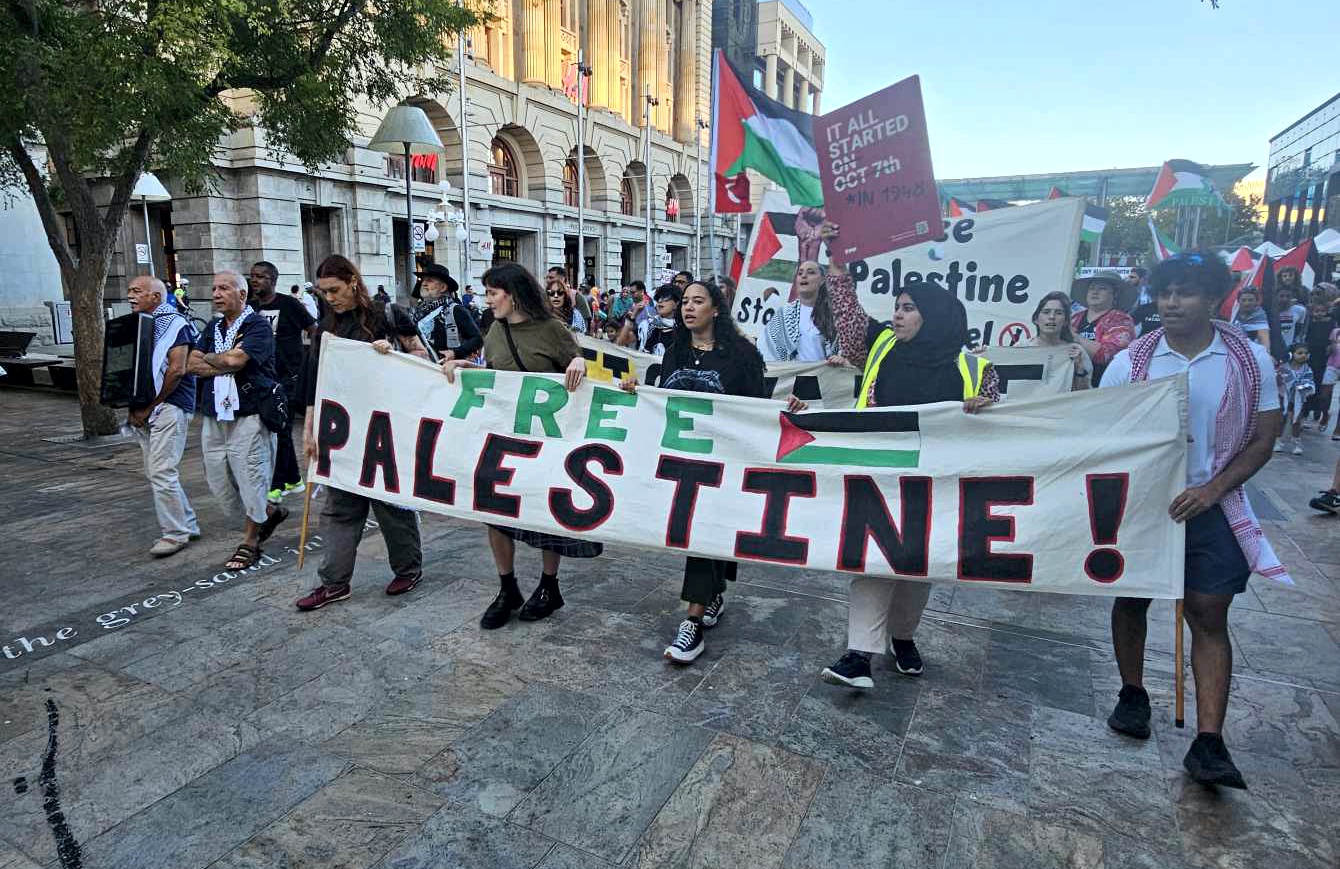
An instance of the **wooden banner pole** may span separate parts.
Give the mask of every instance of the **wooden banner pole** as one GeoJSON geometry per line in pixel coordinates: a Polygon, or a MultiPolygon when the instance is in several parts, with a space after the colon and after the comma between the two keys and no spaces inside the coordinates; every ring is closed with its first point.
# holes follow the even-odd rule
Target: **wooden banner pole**
{"type": "Polygon", "coordinates": [[[1183,630],[1184,617],[1183,600],[1178,598],[1175,605],[1175,642],[1174,646],[1175,664],[1175,727],[1184,728],[1184,706],[1185,692],[1183,630]]]}

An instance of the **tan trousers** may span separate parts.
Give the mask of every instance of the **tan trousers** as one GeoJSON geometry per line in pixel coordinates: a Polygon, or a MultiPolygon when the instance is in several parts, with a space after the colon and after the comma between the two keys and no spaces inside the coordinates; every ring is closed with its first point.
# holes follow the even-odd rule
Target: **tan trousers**
{"type": "Polygon", "coordinates": [[[849,634],[848,647],[852,650],[870,653],[887,653],[888,639],[911,640],[929,599],[932,583],[926,582],[859,577],[851,580],[849,592],[849,634]]]}

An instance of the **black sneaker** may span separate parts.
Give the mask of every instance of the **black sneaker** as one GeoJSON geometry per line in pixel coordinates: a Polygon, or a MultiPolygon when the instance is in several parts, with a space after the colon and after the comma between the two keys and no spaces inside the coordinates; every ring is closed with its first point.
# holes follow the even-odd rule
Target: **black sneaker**
{"type": "Polygon", "coordinates": [[[899,673],[912,676],[920,676],[923,672],[923,663],[914,641],[891,639],[889,650],[894,662],[895,667],[899,673]]]}
{"type": "Polygon", "coordinates": [[[1118,702],[1108,719],[1109,727],[1118,732],[1140,739],[1148,739],[1151,732],[1150,726],[1151,712],[1148,694],[1141,686],[1125,685],[1120,690],[1118,702]]]}
{"type": "Polygon", "coordinates": [[[500,628],[508,622],[513,611],[521,607],[524,601],[519,592],[514,590],[500,591],[481,618],[480,625],[481,629],[490,630],[500,628]]]}
{"type": "Polygon", "coordinates": [[[672,662],[684,664],[690,663],[700,656],[705,648],[703,627],[699,622],[691,619],[686,619],[680,624],[676,637],[664,652],[664,657],[672,662]]]}
{"type": "Polygon", "coordinates": [[[710,603],[706,605],[704,613],[701,618],[701,623],[704,628],[710,628],[715,626],[718,622],[726,604],[723,595],[717,594],[710,603]]]}
{"type": "Polygon", "coordinates": [[[269,539],[280,524],[289,518],[290,512],[286,509],[280,506],[275,506],[272,512],[270,512],[266,519],[258,528],[258,544],[266,542],[269,539]]]}
{"type": "Polygon", "coordinates": [[[1247,786],[1241,774],[1233,762],[1230,754],[1220,734],[1202,732],[1198,734],[1184,758],[1183,765],[1196,782],[1206,785],[1217,785],[1245,790],[1247,786]]]}
{"type": "Polygon", "coordinates": [[[1333,490],[1329,490],[1320,493],[1318,497],[1314,498],[1309,501],[1309,507],[1316,510],[1333,514],[1340,514],[1340,494],[1333,490]]]}
{"type": "Polygon", "coordinates": [[[545,618],[564,605],[564,601],[556,585],[551,588],[541,584],[534,592],[522,608],[518,616],[521,621],[537,621],[545,618]]]}
{"type": "Polygon", "coordinates": [[[860,689],[872,689],[874,684],[871,672],[870,659],[868,655],[853,651],[849,651],[832,666],[823,669],[821,676],[823,680],[831,684],[839,684],[860,689]]]}

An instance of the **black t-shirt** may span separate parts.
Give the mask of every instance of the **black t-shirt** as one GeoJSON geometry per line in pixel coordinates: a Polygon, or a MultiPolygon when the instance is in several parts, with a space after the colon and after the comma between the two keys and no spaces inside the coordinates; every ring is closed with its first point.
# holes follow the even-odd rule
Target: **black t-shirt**
{"type": "Polygon", "coordinates": [[[275,367],[280,379],[296,376],[301,370],[304,350],[302,339],[304,332],[316,322],[302,302],[294,297],[276,293],[269,302],[253,306],[255,311],[269,321],[275,344],[275,367]]]}
{"type": "Polygon", "coordinates": [[[658,346],[664,352],[668,349],[674,332],[673,328],[660,328],[653,326],[648,331],[645,344],[641,349],[645,353],[656,354],[658,346]]]}
{"type": "Polygon", "coordinates": [[[668,389],[763,398],[769,397],[764,376],[764,363],[757,349],[750,345],[737,347],[735,353],[727,353],[718,348],[708,351],[698,351],[672,342],[667,348],[661,364],[656,385],[668,389]]]}
{"type": "MultiPolygon", "coordinates": [[[[1130,312],[1136,324],[1138,336],[1147,335],[1161,327],[1161,319],[1156,301],[1138,306],[1130,312]]],[[[1081,335],[1094,341],[1093,334],[1081,335]]],[[[1089,330],[1092,334],[1092,326],[1089,330]]]]}
{"type": "Polygon", "coordinates": [[[1086,314],[1074,332],[1075,336],[1096,341],[1096,321],[1091,321],[1086,314]]]}
{"type": "MultiPolygon", "coordinates": [[[[335,314],[334,327],[329,330],[334,336],[369,343],[383,339],[390,340],[395,337],[402,338],[418,338],[419,334],[411,314],[401,306],[394,304],[384,305],[374,299],[372,305],[371,325],[373,333],[370,337],[361,326],[356,311],[335,314]]],[[[310,407],[315,405],[321,338],[327,329],[324,321],[310,347],[305,380],[305,404],[310,407]]]]}

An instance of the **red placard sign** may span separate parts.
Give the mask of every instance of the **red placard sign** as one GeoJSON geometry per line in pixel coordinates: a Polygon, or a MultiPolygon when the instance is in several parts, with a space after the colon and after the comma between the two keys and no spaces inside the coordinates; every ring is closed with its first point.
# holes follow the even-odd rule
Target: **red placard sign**
{"type": "Polygon", "coordinates": [[[834,259],[843,264],[936,238],[942,234],[940,207],[933,171],[919,77],[915,75],[849,105],[815,118],[814,125],[827,219],[840,226],[842,235],[832,251],[834,259]]]}

